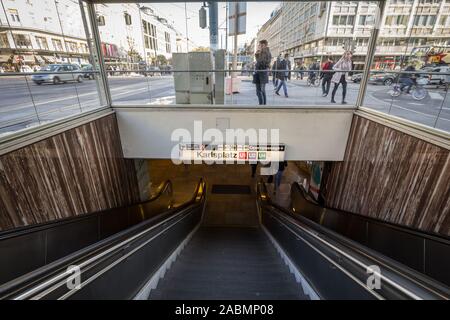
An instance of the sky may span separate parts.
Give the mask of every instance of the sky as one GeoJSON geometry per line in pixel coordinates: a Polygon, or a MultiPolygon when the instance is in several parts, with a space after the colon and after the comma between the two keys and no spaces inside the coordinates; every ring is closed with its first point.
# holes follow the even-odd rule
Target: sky
{"type": "MultiPolygon", "coordinates": [[[[244,35],[240,35],[238,39],[240,48],[245,43],[249,43],[256,35],[259,29],[269,18],[271,13],[281,2],[247,2],[247,22],[246,29],[247,33],[244,35]]],[[[187,19],[187,28],[189,39],[193,42],[195,46],[200,46],[209,47],[209,29],[201,29],[199,26],[199,18],[198,13],[203,3],[186,3],[187,19]]],[[[166,2],[157,4],[153,3],[151,6],[155,8],[159,14],[165,17],[173,24],[175,28],[185,36],[186,32],[185,5],[179,2],[175,3],[166,2]]],[[[219,3],[219,48],[225,48],[225,31],[226,1],[219,3]]],[[[230,37],[228,41],[228,47],[231,51],[234,39],[230,37]]]]}

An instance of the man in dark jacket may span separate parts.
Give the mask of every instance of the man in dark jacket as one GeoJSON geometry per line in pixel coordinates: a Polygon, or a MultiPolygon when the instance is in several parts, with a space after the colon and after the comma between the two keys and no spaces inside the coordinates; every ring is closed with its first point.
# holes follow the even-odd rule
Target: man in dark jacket
{"type": "Polygon", "coordinates": [[[287,79],[290,79],[291,71],[290,73],[291,66],[289,58],[289,54],[285,54],[284,58],[279,64],[277,75],[277,79],[281,80],[280,81],[277,88],[275,92],[278,95],[280,95],[279,92],[282,86],[283,88],[285,97],[288,98],[287,85],[286,83],[287,79]]]}
{"type": "Polygon", "coordinates": [[[332,73],[334,63],[331,57],[328,57],[327,62],[324,63],[322,69],[323,70],[329,72],[322,72],[321,76],[322,78],[322,87],[323,97],[326,97],[328,94],[330,89],[331,81],[333,75],[333,71],[332,73]]]}
{"type": "MultiPolygon", "coordinates": [[[[401,82],[400,89],[402,92],[406,86],[407,89],[407,93],[409,93],[411,88],[414,83],[415,79],[415,74],[407,73],[401,73],[399,79],[400,84],[401,82]]],[[[415,67],[413,65],[409,65],[404,71],[411,72],[416,71],[415,67]]]]}
{"type": "Polygon", "coordinates": [[[277,73],[276,70],[278,70],[279,66],[280,63],[282,59],[282,55],[280,53],[279,55],[275,61],[272,66],[272,77],[275,90],[278,85],[277,73]]]}
{"type": "Polygon", "coordinates": [[[256,61],[254,78],[254,82],[256,86],[256,92],[258,99],[259,105],[266,105],[266,95],[265,86],[268,82],[269,76],[270,63],[272,58],[268,44],[267,40],[261,40],[259,43],[259,47],[255,54],[256,61]]]}

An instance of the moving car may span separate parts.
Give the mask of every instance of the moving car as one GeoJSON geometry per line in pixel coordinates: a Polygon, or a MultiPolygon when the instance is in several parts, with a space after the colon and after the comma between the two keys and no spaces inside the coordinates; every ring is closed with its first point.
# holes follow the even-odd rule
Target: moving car
{"type": "Polygon", "coordinates": [[[450,73],[450,67],[448,66],[439,66],[441,67],[430,68],[432,69],[426,71],[444,73],[441,75],[433,74],[429,76],[430,84],[433,84],[442,85],[446,83],[446,79],[448,79],[448,75],[443,74],[446,73],[450,73]]]}
{"type": "Polygon", "coordinates": [[[83,74],[79,66],[72,64],[51,64],[44,67],[39,71],[35,74],[31,76],[31,80],[40,86],[43,83],[52,83],[54,84],[65,83],[68,81],[76,81],[80,83],[83,81],[83,74]]]}

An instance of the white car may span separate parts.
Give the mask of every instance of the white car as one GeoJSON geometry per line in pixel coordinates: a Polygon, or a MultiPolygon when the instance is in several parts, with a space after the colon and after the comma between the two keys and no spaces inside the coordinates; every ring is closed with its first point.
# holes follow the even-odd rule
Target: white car
{"type": "MultiPolygon", "coordinates": [[[[450,80],[450,75],[444,75],[446,74],[440,75],[432,74],[434,75],[430,75],[430,83],[432,84],[436,84],[441,85],[447,83],[449,78],[450,80]]],[[[440,66],[442,67],[437,67],[432,69],[431,71],[433,72],[446,73],[450,73],[450,67],[448,66],[440,66]]]]}
{"type": "Polygon", "coordinates": [[[26,73],[30,73],[34,71],[33,70],[30,66],[25,65],[20,67],[20,72],[26,73]]]}
{"type": "Polygon", "coordinates": [[[80,83],[83,82],[83,75],[82,71],[79,66],[72,64],[51,64],[42,68],[37,72],[31,76],[31,80],[38,85],[46,82],[55,84],[64,83],[68,81],[76,81],[80,83]]]}

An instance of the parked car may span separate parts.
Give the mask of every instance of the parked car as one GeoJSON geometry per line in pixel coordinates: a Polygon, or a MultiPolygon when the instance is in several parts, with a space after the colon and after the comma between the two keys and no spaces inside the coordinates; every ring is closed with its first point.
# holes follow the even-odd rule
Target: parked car
{"type": "Polygon", "coordinates": [[[34,71],[33,70],[30,66],[26,65],[22,65],[24,66],[20,66],[20,72],[26,73],[30,73],[34,71]]]}
{"type": "Polygon", "coordinates": [[[81,69],[83,72],[84,70],[83,77],[88,79],[93,80],[95,79],[95,74],[91,72],[95,71],[93,66],[89,64],[87,65],[83,65],[81,69]]]}
{"type": "Polygon", "coordinates": [[[79,66],[72,64],[50,64],[40,69],[36,74],[31,76],[31,80],[40,86],[43,83],[52,83],[54,84],[65,83],[68,81],[76,81],[80,83],[83,81],[83,74],[79,66]],[[47,72],[53,72],[51,73],[45,73],[47,72]],[[65,72],[63,73],[57,73],[59,72],[65,72]]]}
{"type": "Polygon", "coordinates": [[[159,67],[155,66],[149,66],[148,68],[147,66],[147,71],[151,71],[153,72],[148,72],[147,75],[152,76],[156,76],[154,75],[161,76],[161,71],[159,67]]]}
{"type": "Polygon", "coordinates": [[[398,74],[390,73],[371,73],[369,79],[369,83],[376,84],[382,84],[388,86],[392,85],[395,81],[396,83],[398,79],[398,74]]]}

